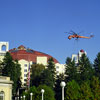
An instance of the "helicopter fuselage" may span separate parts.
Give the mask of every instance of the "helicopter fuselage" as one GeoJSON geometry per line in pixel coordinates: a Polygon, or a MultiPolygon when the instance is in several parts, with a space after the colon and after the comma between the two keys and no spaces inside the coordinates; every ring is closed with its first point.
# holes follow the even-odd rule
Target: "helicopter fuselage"
{"type": "Polygon", "coordinates": [[[89,37],[82,36],[75,34],[74,35],[70,35],[69,34],[68,39],[77,38],[75,39],[82,38],[87,38],[87,39],[91,38],[91,36],[89,37]]]}

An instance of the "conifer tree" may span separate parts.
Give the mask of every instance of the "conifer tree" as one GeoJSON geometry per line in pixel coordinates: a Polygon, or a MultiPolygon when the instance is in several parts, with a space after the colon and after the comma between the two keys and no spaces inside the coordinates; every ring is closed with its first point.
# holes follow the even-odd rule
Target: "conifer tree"
{"type": "Polygon", "coordinates": [[[48,63],[47,67],[43,72],[41,75],[41,84],[44,84],[49,86],[53,88],[55,84],[55,75],[56,77],[55,69],[55,65],[53,59],[54,58],[50,58],[48,61],[48,63]]]}
{"type": "Polygon", "coordinates": [[[79,61],[78,66],[79,67],[80,79],[83,81],[90,80],[92,77],[94,73],[93,67],[88,58],[85,54],[83,54],[79,61]]]}
{"type": "Polygon", "coordinates": [[[31,86],[36,86],[36,87],[40,85],[40,81],[41,75],[45,68],[45,66],[41,64],[33,64],[31,67],[31,74],[32,72],[31,77],[31,86]]]}
{"type": "Polygon", "coordinates": [[[21,74],[21,70],[20,63],[19,65],[17,59],[15,62],[9,52],[7,52],[5,56],[2,64],[3,66],[2,74],[3,76],[7,76],[10,77],[10,78],[13,82],[13,94],[15,94],[19,85],[20,84],[17,84],[20,78],[21,74]]]}
{"type": "Polygon", "coordinates": [[[2,61],[0,61],[0,77],[2,74],[3,65],[2,67],[2,61]]]}
{"type": "MultiPolygon", "coordinates": [[[[66,87],[65,94],[65,99],[68,100],[79,100],[80,96],[80,87],[76,81],[75,80],[71,80],[73,81],[68,82],[66,87]]],[[[84,98],[84,100],[85,100],[85,99],[84,98]]]]}
{"type": "Polygon", "coordinates": [[[100,80],[100,51],[97,55],[96,59],[94,60],[94,64],[95,74],[98,78],[99,77],[100,80]]]}
{"type": "Polygon", "coordinates": [[[80,96],[79,100],[95,100],[97,99],[93,99],[93,95],[91,90],[90,85],[88,82],[89,81],[85,81],[81,84],[80,89],[80,96]]]}
{"type": "Polygon", "coordinates": [[[40,84],[43,84],[48,86],[52,88],[54,87],[54,80],[52,76],[53,76],[50,70],[48,68],[44,70],[41,75],[40,84]]]}
{"type": "Polygon", "coordinates": [[[63,82],[64,80],[64,74],[61,74],[57,76],[56,79],[54,90],[55,90],[55,96],[56,100],[61,100],[62,95],[61,92],[62,89],[60,85],[62,80],[63,82]]]}
{"type": "Polygon", "coordinates": [[[50,70],[52,74],[52,76],[55,82],[56,71],[55,66],[55,64],[53,58],[50,58],[48,61],[48,65],[47,66],[48,70],[50,70]]]}
{"type": "Polygon", "coordinates": [[[98,77],[93,76],[90,84],[92,93],[93,93],[93,100],[100,100],[100,82],[98,77]]]}
{"type": "Polygon", "coordinates": [[[65,73],[66,75],[66,82],[73,80],[74,80],[78,81],[79,79],[78,70],[77,72],[77,67],[74,60],[72,62],[71,58],[67,57],[66,62],[66,69],[65,73]]]}

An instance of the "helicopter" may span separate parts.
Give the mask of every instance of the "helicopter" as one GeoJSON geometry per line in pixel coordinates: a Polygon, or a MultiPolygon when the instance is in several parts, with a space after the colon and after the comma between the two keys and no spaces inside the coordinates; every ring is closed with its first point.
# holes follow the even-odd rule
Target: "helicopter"
{"type": "Polygon", "coordinates": [[[88,36],[90,37],[84,36],[78,35],[80,34],[73,31],[69,31],[71,32],[65,32],[72,35],[69,35],[68,38],[69,40],[73,38],[75,38],[77,40],[80,38],[84,38],[89,39],[93,37],[93,35],[88,36]]]}

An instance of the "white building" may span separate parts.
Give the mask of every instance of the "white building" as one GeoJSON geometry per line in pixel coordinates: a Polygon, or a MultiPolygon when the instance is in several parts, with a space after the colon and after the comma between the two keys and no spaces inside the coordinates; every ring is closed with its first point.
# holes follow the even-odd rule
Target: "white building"
{"type": "Polygon", "coordinates": [[[9,43],[7,42],[0,42],[0,61],[2,61],[6,53],[9,49],[9,43]]]}
{"type": "Polygon", "coordinates": [[[11,81],[9,77],[0,76],[0,100],[12,100],[12,86],[13,82],[11,81]]]}
{"type": "Polygon", "coordinates": [[[65,64],[61,64],[57,63],[55,65],[57,75],[64,74],[65,72],[65,64]]]}
{"type": "Polygon", "coordinates": [[[72,54],[72,62],[74,59],[76,64],[77,64],[80,58],[81,56],[82,58],[82,54],[86,54],[87,55],[86,51],[85,51],[81,49],[78,53],[79,54],[72,54]]]}
{"type": "Polygon", "coordinates": [[[21,76],[22,86],[24,86],[26,84],[28,71],[29,70],[29,66],[31,66],[33,64],[40,64],[47,65],[48,59],[52,57],[54,59],[56,70],[57,75],[58,75],[65,72],[65,66],[64,64],[60,64],[55,58],[47,54],[37,51],[27,48],[22,45],[17,48],[12,48],[14,49],[9,50],[9,43],[7,42],[0,42],[0,61],[2,61],[4,57],[4,56],[8,50],[10,52],[14,60],[16,60],[16,58],[21,66],[21,74],[22,72],[21,76]]]}

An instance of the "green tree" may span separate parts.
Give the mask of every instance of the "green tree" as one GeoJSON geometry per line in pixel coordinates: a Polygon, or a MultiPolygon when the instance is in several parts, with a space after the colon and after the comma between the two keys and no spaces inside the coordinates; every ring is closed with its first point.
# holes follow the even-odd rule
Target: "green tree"
{"type": "Polygon", "coordinates": [[[50,58],[48,61],[48,64],[46,69],[42,72],[41,77],[41,84],[44,84],[53,88],[55,84],[55,79],[56,75],[55,70],[55,65],[53,59],[54,58],[50,58]]]}
{"type": "Polygon", "coordinates": [[[41,89],[44,89],[45,93],[44,91],[44,100],[55,100],[55,94],[53,90],[53,89],[48,86],[44,85],[40,85],[37,89],[38,92],[40,92],[39,97],[40,95],[40,99],[39,100],[43,97],[41,97],[42,93],[41,95],[41,89]]]}
{"type": "Polygon", "coordinates": [[[100,80],[100,51],[97,55],[96,59],[94,60],[94,64],[95,74],[98,78],[99,77],[100,80]]]}
{"type": "Polygon", "coordinates": [[[55,64],[53,58],[50,58],[48,61],[48,65],[47,66],[48,70],[50,70],[52,75],[53,80],[55,83],[56,71],[55,64]]]}
{"type": "Polygon", "coordinates": [[[93,94],[93,100],[100,100],[100,82],[98,77],[93,76],[93,78],[92,78],[90,86],[91,86],[91,90],[93,94]]]}
{"type": "MultiPolygon", "coordinates": [[[[71,80],[73,81],[68,82],[66,87],[65,96],[65,100],[79,100],[80,96],[80,88],[78,84],[75,80],[71,80]]],[[[85,99],[84,98],[84,100],[85,100],[85,99]]]]}
{"type": "Polygon", "coordinates": [[[16,92],[20,89],[22,84],[21,79],[21,66],[18,62],[18,60],[16,60],[14,61],[15,67],[15,69],[16,73],[15,71],[16,78],[15,82],[16,82],[15,86],[16,90],[16,92]]]}
{"type": "Polygon", "coordinates": [[[32,98],[32,100],[40,100],[39,97],[40,99],[39,94],[41,92],[38,92],[36,87],[34,86],[30,87],[30,88],[26,93],[26,91],[22,93],[22,96],[26,95],[24,96],[26,96],[26,100],[30,100],[30,93],[33,93],[32,98]]]}
{"type": "Polygon", "coordinates": [[[45,68],[45,66],[41,64],[33,64],[31,67],[31,74],[32,72],[31,77],[31,86],[35,85],[33,86],[39,86],[40,84],[40,80],[41,74],[45,68]]]}
{"type": "Polygon", "coordinates": [[[2,75],[2,71],[3,67],[2,65],[2,61],[0,61],[0,75],[2,75]]]}
{"type": "Polygon", "coordinates": [[[53,88],[54,84],[54,81],[50,70],[48,68],[46,69],[45,69],[41,75],[41,81],[40,79],[41,82],[40,83],[48,86],[52,88],[53,88]]]}
{"type": "Polygon", "coordinates": [[[26,100],[30,100],[30,93],[33,93],[32,100],[41,100],[42,98],[41,88],[42,89],[44,89],[44,100],[55,100],[54,95],[55,97],[54,91],[49,87],[45,85],[39,85],[37,88],[34,86],[30,88],[31,89],[26,92],[23,92],[22,96],[26,95],[24,96],[26,96],[26,100]]]}
{"type": "Polygon", "coordinates": [[[79,69],[80,77],[81,81],[85,81],[91,79],[94,73],[93,67],[88,58],[85,54],[83,54],[79,61],[78,65],[79,69]]]}
{"type": "Polygon", "coordinates": [[[83,82],[80,87],[80,96],[79,100],[92,100],[93,96],[92,92],[91,91],[90,85],[88,81],[84,82],[83,82]]]}
{"type": "Polygon", "coordinates": [[[57,76],[54,89],[55,93],[55,96],[56,100],[61,100],[62,95],[61,92],[62,90],[60,85],[61,81],[64,81],[64,77],[65,79],[64,74],[59,74],[61,75],[57,76]]]}
{"type": "Polygon", "coordinates": [[[74,60],[72,62],[71,58],[67,57],[66,62],[66,69],[65,73],[66,75],[66,82],[73,80],[74,80],[78,81],[79,79],[79,75],[77,69],[77,67],[74,60]]]}
{"type": "Polygon", "coordinates": [[[3,76],[7,76],[11,78],[11,79],[14,83],[13,84],[13,94],[15,94],[17,90],[19,84],[17,84],[20,78],[21,74],[21,70],[20,63],[19,65],[17,59],[15,62],[9,52],[7,52],[3,60],[3,64],[2,62],[3,67],[2,74],[3,76]]]}

